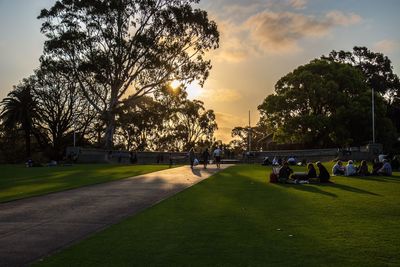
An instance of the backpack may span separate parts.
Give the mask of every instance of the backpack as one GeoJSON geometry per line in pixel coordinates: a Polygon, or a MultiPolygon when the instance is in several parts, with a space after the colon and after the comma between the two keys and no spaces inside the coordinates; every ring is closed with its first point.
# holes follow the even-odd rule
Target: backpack
{"type": "Polygon", "coordinates": [[[270,183],[277,183],[278,181],[278,175],[273,172],[271,172],[270,175],[269,179],[270,177],[270,183]]]}

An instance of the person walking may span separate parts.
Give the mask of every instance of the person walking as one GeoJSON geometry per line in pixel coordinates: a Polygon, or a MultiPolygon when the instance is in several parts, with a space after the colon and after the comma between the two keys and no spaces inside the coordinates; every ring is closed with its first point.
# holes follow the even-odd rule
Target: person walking
{"type": "Polygon", "coordinates": [[[190,149],[188,154],[189,158],[190,164],[191,169],[193,169],[195,157],[195,152],[193,147],[190,148],[192,149],[190,149]]]}
{"type": "Polygon", "coordinates": [[[222,149],[221,151],[220,147],[218,147],[214,150],[213,155],[218,169],[219,168],[220,168],[221,159],[222,153],[222,149]]]}
{"type": "Polygon", "coordinates": [[[208,160],[209,162],[210,154],[208,148],[207,148],[203,151],[202,155],[204,167],[205,170],[207,168],[208,160]]]}

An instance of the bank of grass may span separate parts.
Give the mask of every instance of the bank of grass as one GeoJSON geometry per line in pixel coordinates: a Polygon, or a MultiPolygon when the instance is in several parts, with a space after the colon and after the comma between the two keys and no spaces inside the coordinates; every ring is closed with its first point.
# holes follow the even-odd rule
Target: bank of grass
{"type": "Polygon", "coordinates": [[[168,168],[168,165],[120,165],[98,164],[84,164],[65,167],[60,166],[56,167],[43,167],[27,168],[22,165],[0,165],[0,202],[2,202],[60,191],[68,189],[77,188],[82,186],[112,181],[139,175],[168,168]]]}
{"type": "Polygon", "coordinates": [[[107,229],[37,264],[39,266],[400,266],[400,196],[400,176],[397,172],[393,177],[377,177],[359,178],[333,177],[334,184],[285,185],[268,183],[267,178],[270,168],[258,166],[243,165],[230,168],[171,198],[141,213],[107,229]]]}

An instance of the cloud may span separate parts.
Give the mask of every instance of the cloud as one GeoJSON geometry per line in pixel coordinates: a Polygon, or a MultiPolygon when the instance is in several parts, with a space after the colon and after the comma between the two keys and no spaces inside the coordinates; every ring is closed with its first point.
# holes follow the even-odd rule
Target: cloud
{"type": "Polygon", "coordinates": [[[217,25],[219,25],[220,37],[221,35],[220,49],[216,50],[213,54],[215,55],[214,58],[218,61],[226,62],[237,63],[244,61],[248,57],[251,52],[251,48],[249,48],[245,42],[245,38],[243,38],[241,33],[242,29],[237,25],[232,22],[226,21],[222,21],[217,25]]]}
{"type": "Polygon", "coordinates": [[[362,22],[362,17],[354,13],[335,10],[320,14],[310,14],[300,11],[306,8],[309,0],[287,0],[283,1],[258,1],[245,4],[234,4],[223,6],[221,14],[214,13],[215,19],[218,23],[221,36],[220,48],[213,53],[214,60],[233,63],[237,63],[242,62],[252,56],[257,56],[267,54],[289,54],[296,53],[303,50],[299,43],[305,39],[316,39],[324,37],[330,34],[333,29],[337,27],[344,27],[356,24],[362,22]]]}
{"type": "Polygon", "coordinates": [[[246,1],[246,4],[231,4],[224,6],[223,11],[223,16],[227,18],[232,20],[236,20],[247,19],[247,18],[260,10],[264,10],[264,9],[268,8],[269,4],[265,3],[247,3],[246,1]]]}
{"type": "Polygon", "coordinates": [[[340,11],[334,10],[336,11],[332,11],[326,14],[327,19],[331,21],[329,22],[333,25],[337,25],[346,26],[359,23],[362,21],[362,17],[354,13],[350,13],[346,14],[340,11]]]}
{"type": "Polygon", "coordinates": [[[325,16],[319,17],[291,12],[275,12],[267,10],[252,16],[245,22],[244,26],[250,33],[251,40],[255,43],[265,52],[279,53],[296,52],[301,50],[298,43],[300,40],[308,37],[313,38],[320,38],[327,35],[334,26],[345,26],[357,23],[361,21],[361,17],[353,13],[347,14],[337,11],[328,12],[325,16]]]}
{"type": "Polygon", "coordinates": [[[233,129],[233,127],[248,125],[245,123],[247,123],[245,119],[243,118],[238,118],[238,116],[227,113],[220,112],[216,112],[216,116],[218,120],[218,122],[222,124],[223,125],[232,127],[230,129],[233,129]]]}
{"type": "Polygon", "coordinates": [[[399,44],[394,41],[386,39],[384,40],[382,40],[374,44],[374,49],[380,52],[385,53],[390,53],[396,50],[399,46],[399,44]]]}
{"type": "Polygon", "coordinates": [[[259,47],[266,51],[284,52],[291,51],[295,51],[299,50],[297,43],[298,40],[304,37],[309,36],[318,37],[326,35],[330,25],[325,21],[319,21],[312,17],[290,12],[283,12],[277,13],[268,11],[264,11],[249,18],[244,26],[250,31],[250,36],[254,43],[257,43],[259,47]]]}
{"type": "Polygon", "coordinates": [[[306,0],[290,0],[289,5],[297,9],[304,9],[306,6],[308,1],[306,0]]]}
{"type": "Polygon", "coordinates": [[[221,140],[224,142],[228,142],[232,140],[231,133],[232,129],[237,126],[242,126],[246,125],[246,120],[237,116],[228,113],[216,112],[216,119],[218,123],[219,128],[215,135],[217,140],[221,140]]]}
{"type": "Polygon", "coordinates": [[[216,89],[205,89],[201,97],[201,99],[208,102],[221,103],[226,103],[235,102],[241,99],[242,98],[241,94],[237,91],[233,89],[223,88],[220,88],[216,89]]]}

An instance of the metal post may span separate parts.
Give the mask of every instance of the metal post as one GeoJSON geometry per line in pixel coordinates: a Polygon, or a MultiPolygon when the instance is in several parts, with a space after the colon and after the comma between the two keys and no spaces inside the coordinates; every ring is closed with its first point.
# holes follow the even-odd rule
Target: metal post
{"type": "Polygon", "coordinates": [[[375,109],[374,105],[375,107],[374,101],[375,103],[374,96],[374,90],[372,87],[372,132],[373,138],[372,140],[374,144],[375,142],[375,119],[374,112],[375,114],[375,109]]]}
{"type": "Polygon", "coordinates": [[[74,122],[73,122],[74,124],[73,139],[73,147],[76,147],[76,118],[74,113],[74,120],[73,118],[74,122]]]}
{"type": "Polygon", "coordinates": [[[249,121],[248,136],[248,144],[249,154],[251,151],[251,128],[250,113],[250,109],[249,112],[249,121]]]}
{"type": "Polygon", "coordinates": [[[76,133],[74,128],[73,137],[73,147],[77,146],[76,145],[76,133]]]}

